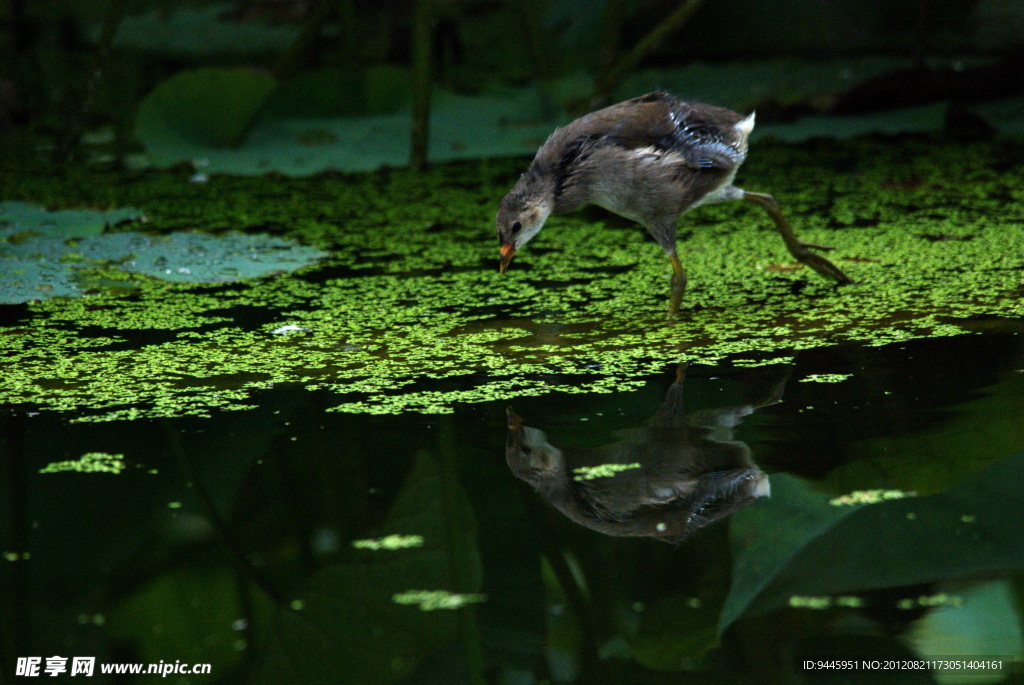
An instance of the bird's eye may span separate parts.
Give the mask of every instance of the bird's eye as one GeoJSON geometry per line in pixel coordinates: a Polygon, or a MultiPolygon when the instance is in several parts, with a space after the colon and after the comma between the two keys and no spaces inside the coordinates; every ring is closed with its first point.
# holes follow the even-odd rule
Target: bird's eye
{"type": "Polygon", "coordinates": [[[511,228],[513,232],[518,232],[522,227],[521,222],[517,221],[513,223],[511,228]]]}
{"type": "Polygon", "coordinates": [[[528,446],[527,445],[523,445],[521,449],[522,453],[525,455],[529,455],[532,453],[532,449],[528,446]]]}

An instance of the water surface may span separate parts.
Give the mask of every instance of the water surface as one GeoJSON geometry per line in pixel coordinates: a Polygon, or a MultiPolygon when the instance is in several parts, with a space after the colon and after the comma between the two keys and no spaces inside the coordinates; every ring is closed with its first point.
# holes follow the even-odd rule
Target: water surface
{"type": "MultiPolygon", "coordinates": [[[[252,409],[196,417],[72,423],[73,414],[14,407],[3,412],[3,501],[4,663],[25,655],[97,656],[97,662],[210,662],[213,675],[169,677],[176,682],[752,682],[751,678],[819,683],[795,664],[805,658],[965,656],[1022,660],[1020,569],[1024,562],[1019,487],[1024,471],[1024,348],[1015,334],[977,334],[875,347],[839,346],[798,353],[792,363],[753,368],[692,364],[680,382],[676,364],[651,375],[638,390],[601,394],[555,395],[457,406],[454,414],[371,416],[328,412],[329,395],[283,384],[256,394],[252,409]],[[509,403],[524,425],[543,430],[550,444],[575,456],[627,454],[607,446],[631,442],[630,460],[658,440],[684,440],[689,451],[727,445],[767,476],[772,496],[754,498],[666,543],[654,535],[608,535],[570,519],[511,471],[505,460],[509,403]],[[85,453],[123,455],[120,473],[66,470],[85,453]],[[649,421],[675,392],[674,429],[653,440],[649,421]],[[874,490],[877,504],[842,504],[838,497],[874,490]]],[[[625,470],[596,478],[608,487],[638,475],[625,470]]],[[[917,682],[905,673],[890,682],[917,682]]]]}

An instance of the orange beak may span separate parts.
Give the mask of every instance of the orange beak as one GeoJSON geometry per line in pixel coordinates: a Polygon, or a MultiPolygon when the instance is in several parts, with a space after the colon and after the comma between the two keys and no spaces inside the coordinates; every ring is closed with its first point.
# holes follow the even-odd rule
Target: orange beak
{"type": "Polygon", "coordinates": [[[507,269],[515,254],[515,249],[513,245],[506,243],[501,246],[499,262],[499,272],[503,274],[507,269]]]}
{"type": "Polygon", "coordinates": [[[511,407],[506,407],[506,413],[508,424],[508,428],[511,430],[517,430],[522,428],[522,421],[520,417],[514,413],[511,407]]]}
{"type": "Polygon", "coordinates": [[[513,454],[520,451],[522,442],[525,438],[521,419],[512,410],[509,406],[506,411],[508,423],[508,431],[506,439],[506,454],[513,454]]]}

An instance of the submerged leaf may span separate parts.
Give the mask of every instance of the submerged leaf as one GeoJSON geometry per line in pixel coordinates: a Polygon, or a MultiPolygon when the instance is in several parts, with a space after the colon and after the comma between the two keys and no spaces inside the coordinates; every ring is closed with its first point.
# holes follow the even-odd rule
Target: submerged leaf
{"type": "Polygon", "coordinates": [[[480,599],[481,572],[472,511],[461,489],[435,457],[422,452],[379,532],[404,531],[404,536],[422,538],[422,544],[393,550],[386,554],[368,550],[356,561],[329,566],[315,573],[297,596],[300,603],[278,609],[270,646],[260,670],[260,682],[276,683],[299,680],[311,683],[335,682],[342,672],[349,682],[390,683],[410,675],[421,661],[456,638],[460,624],[458,614],[480,599]],[[439,603],[449,611],[421,611],[425,602],[434,608],[439,603]],[[409,595],[410,588],[429,588],[433,593],[409,595]]]}
{"type": "Polygon", "coordinates": [[[244,610],[239,601],[236,575],[228,568],[203,569],[182,568],[169,571],[144,584],[126,597],[113,608],[106,621],[111,637],[131,646],[140,659],[154,664],[161,661],[172,664],[177,660],[211,664],[212,672],[227,672],[242,661],[245,646],[244,635],[235,628],[244,610]]]}
{"type": "Polygon", "coordinates": [[[760,614],[787,606],[793,596],[822,596],[954,579],[1024,568],[1024,542],[1020,535],[1020,523],[1024,518],[1024,507],[1016,485],[1024,479],[1024,452],[996,462],[975,480],[931,496],[894,499],[862,507],[831,507],[827,496],[813,493],[803,480],[784,474],[773,476],[773,497],[735,515],[731,526],[734,551],[733,586],[718,623],[721,631],[746,614],[760,614]]]}
{"type": "MultiPolygon", "coordinates": [[[[907,640],[923,658],[943,660],[950,655],[985,655],[993,661],[1004,660],[1004,668],[992,670],[1008,673],[1012,663],[1024,660],[1024,631],[1012,583],[1005,580],[971,583],[952,583],[942,586],[955,594],[960,601],[952,604],[941,604],[929,611],[910,628],[907,640]]],[[[980,680],[978,672],[966,674],[951,664],[949,669],[934,668],[936,681],[942,685],[956,685],[980,680]]],[[[1001,678],[995,677],[990,682],[999,682],[1001,678]]]]}

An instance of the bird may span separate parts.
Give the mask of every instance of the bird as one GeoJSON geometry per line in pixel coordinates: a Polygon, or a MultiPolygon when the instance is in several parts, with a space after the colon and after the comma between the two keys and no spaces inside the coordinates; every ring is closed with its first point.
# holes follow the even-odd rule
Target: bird
{"type": "Polygon", "coordinates": [[[551,444],[543,430],[525,425],[510,407],[507,411],[506,461],[513,475],[531,485],[563,515],[584,527],[612,536],[648,537],[672,543],[682,542],[698,530],[770,494],[769,477],[755,464],[750,446],[734,438],[733,429],[756,409],[780,402],[788,374],[772,386],[767,397],[756,403],[686,413],[683,394],[686,365],[681,364],[660,408],[643,426],[616,432],[616,441],[594,448],[560,448],[551,444]]]}
{"type": "Polygon", "coordinates": [[[745,117],[729,109],[703,103],[685,101],[664,92],[653,92],[589,113],[554,131],[537,152],[527,171],[501,201],[495,218],[500,249],[499,272],[505,273],[515,254],[542,229],[549,216],[565,214],[590,203],[642,224],[668,255],[672,268],[668,317],[677,316],[688,278],[677,254],[676,226],[679,216],[703,204],[742,200],[760,206],[767,212],[793,257],[813,270],[842,284],[853,280],[817,251],[829,251],[831,247],[802,242],[796,237],[772,194],[746,191],[732,184],[736,172],[747,156],[749,136],[755,125],[755,113],[745,117]]]}

